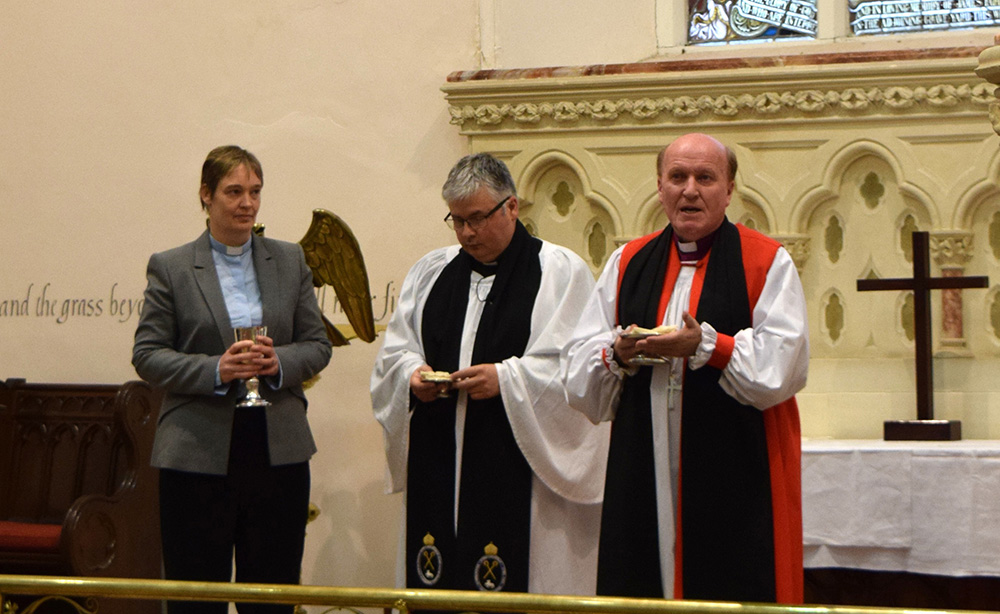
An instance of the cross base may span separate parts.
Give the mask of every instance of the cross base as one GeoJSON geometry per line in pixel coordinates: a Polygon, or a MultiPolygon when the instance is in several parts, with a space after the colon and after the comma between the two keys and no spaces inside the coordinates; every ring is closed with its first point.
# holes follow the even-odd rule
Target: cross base
{"type": "Polygon", "coordinates": [[[889,441],[952,441],[961,440],[961,422],[956,420],[894,420],[884,422],[884,440],[889,441]]]}

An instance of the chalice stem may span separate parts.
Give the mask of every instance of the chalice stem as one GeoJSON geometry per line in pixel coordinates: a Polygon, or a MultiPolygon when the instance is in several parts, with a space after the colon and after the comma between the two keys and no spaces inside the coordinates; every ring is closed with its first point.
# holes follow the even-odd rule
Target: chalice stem
{"type": "MultiPolygon", "coordinates": [[[[260,407],[272,404],[262,397],[259,392],[259,382],[258,377],[254,376],[244,381],[247,392],[246,396],[242,400],[237,403],[237,407],[260,407]]],[[[267,334],[267,326],[252,326],[250,327],[238,327],[234,328],[234,333],[236,341],[249,340],[256,342],[258,336],[262,336],[267,334]]]]}

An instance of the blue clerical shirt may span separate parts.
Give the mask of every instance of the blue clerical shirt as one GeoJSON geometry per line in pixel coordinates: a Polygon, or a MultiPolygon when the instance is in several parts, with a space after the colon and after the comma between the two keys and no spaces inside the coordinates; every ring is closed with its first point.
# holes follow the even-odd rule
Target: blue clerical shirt
{"type": "MultiPolygon", "coordinates": [[[[235,247],[225,245],[209,235],[213,258],[221,288],[229,315],[231,326],[237,327],[260,326],[263,321],[261,296],[252,257],[252,238],[242,245],[235,247]]],[[[225,394],[229,387],[222,384],[217,364],[216,379],[216,394],[225,394]]],[[[280,385],[281,372],[279,362],[279,373],[272,378],[265,378],[268,384],[273,388],[280,385]]]]}

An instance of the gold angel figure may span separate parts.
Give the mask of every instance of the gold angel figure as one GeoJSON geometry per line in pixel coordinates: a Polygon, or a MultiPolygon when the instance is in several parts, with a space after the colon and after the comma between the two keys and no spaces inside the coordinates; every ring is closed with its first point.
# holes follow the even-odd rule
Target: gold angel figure
{"type": "MultiPolygon", "coordinates": [[[[314,286],[319,288],[325,285],[331,285],[357,337],[369,343],[375,339],[376,335],[368,277],[360,247],[351,230],[340,217],[325,209],[314,209],[312,222],[306,234],[299,242],[304,252],[307,265],[312,269],[314,286]]],[[[349,339],[321,313],[328,338],[335,347],[349,345],[349,339]]],[[[256,223],[253,231],[260,236],[264,235],[264,224],[256,223]]]]}
{"type": "MultiPolygon", "coordinates": [[[[314,284],[317,288],[327,285],[333,286],[338,300],[358,338],[369,343],[375,339],[376,335],[368,276],[359,244],[347,224],[336,215],[326,209],[314,209],[312,221],[307,233],[299,242],[303,249],[306,261],[313,273],[314,284]]],[[[336,346],[346,345],[350,342],[324,315],[323,319],[329,339],[336,346]]]]}

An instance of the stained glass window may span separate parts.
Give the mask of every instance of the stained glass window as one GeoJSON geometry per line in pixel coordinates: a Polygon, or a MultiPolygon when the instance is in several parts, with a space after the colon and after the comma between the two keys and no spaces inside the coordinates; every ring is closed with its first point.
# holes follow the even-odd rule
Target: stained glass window
{"type": "MultiPolygon", "coordinates": [[[[767,41],[779,39],[815,38],[817,31],[817,0],[689,0],[688,42],[692,44],[727,43],[749,41],[767,41]]],[[[1000,0],[984,0],[999,2],[1000,0]]]]}
{"type": "Polygon", "coordinates": [[[1000,25],[1000,0],[849,0],[850,26],[854,35],[879,34],[995,26],[1000,25]]]}

